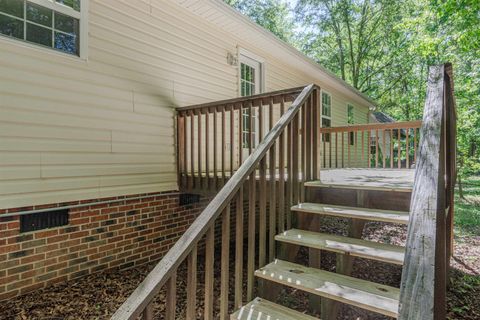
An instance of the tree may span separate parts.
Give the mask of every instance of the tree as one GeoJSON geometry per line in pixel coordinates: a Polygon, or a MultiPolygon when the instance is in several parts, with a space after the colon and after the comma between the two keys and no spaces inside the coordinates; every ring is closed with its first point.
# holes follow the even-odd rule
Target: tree
{"type": "Polygon", "coordinates": [[[282,39],[295,45],[305,53],[349,83],[378,102],[378,109],[388,113],[398,120],[409,120],[420,119],[425,101],[426,81],[429,65],[443,63],[448,61],[453,63],[458,120],[458,151],[461,175],[480,174],[480,1],[474,0],[299,0],[294,11],[296,20],[292,22],[290,9],[286,3],[279,0],[225,0],[282,39]]]}
{"type": "Polygon", "coordinates": [[[223,0],[228,4],[232,6],[266,29],[270,31],[282,40],[288,43],[293,43],[294,39],[294,23],[292,18],[290,15],[291,9],[286,2],[278,0],[223,0]]]}

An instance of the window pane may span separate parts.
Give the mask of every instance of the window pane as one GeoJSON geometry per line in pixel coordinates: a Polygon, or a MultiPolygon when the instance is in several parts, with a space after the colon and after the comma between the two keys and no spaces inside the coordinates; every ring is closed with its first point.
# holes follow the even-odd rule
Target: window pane
{"type": "Polygon", "coordinates": [[[241,80],[244,80],[245,78],[245,66],[246,68],[245,64],[242,63],[241,66],[241,80]]]}
{"type": "Polygon", "coordinates": [[[353,124],[354,122],[354,107],[352,105],[348,105],[348,124],[353,124]]]}
{"type": "Polygon", "coordinates": [[[31,3],[27,3],[26,13],[27,15],[27,20],[43,25],[48,27],[52,27],[52,10],[31,3]]]}
{"type": "Polygon", "coordinates": [[[324,104],[322,110],[322,115],[329,117],[331,116],[331,112],[330,107],[328,104],[324,104]]]}
{"type": "Polygon", "coordinates": [[[55,29],[57,29],[64,32],[75,35],[78,35],[79,26],[79,22],[78,19],[65,15],[56,12],[55,15],[55,29]]]}
{"type": "Polygon", "coordinates": [[[56,0],[56,2],[67,6],[72,8],[77,11],[80,11],[80,0],[56,0]]]}
{"type": "Polygon", "coordinates": [[[78,46],[77,37],[76,37],[72,35],[68,35],[63,33],[55,32],[55,49],[57,49],[64,52],[72,54],[77,55],[79,54],[78,50],[78,46]]]}
{"type": "Polygon", "coordinates": [[[45,46],[52,47],[52,31],[49,29],[31,24],[27,22],[27,40],[36,43],[40,44],[45,46]]]}
{"type": "Polygon", "coordinates": [[[10,17],[5,16],[1,14],[0,15],[0,33],[9,36],[21,39],[25,38],[24,37],[24,25],[23,21],[10,17]]]}
{"type": "Polygon", "coordinates": [[[23,8],[24,2],[21,0],[0,0],[0,12],[1,12],[21,18],[25,17],[24,16],[24,12],[23,8]]]}
{"type": "Polygon", "coordinates": [[[322,127],[331,127],[331,121],[330,119],[322,118],[322,127]]]}

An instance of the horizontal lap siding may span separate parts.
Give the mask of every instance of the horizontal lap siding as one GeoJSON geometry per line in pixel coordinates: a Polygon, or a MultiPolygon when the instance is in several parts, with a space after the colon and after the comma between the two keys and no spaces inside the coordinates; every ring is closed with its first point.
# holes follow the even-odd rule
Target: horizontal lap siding
{"type": "Polygon", "coordinates": [[[333,124],[345,123],[346,115],[335,113],[339,105],[346,109],[341,93],[296,68],[297,61],[285,61],[278,58],[274,52],[260,43],[241,39],[235,34],[225,32],[172,1],[110,0],[90,0],[88,61],[62,56],[49,51],[26,47],[22,43],[0,39],[0,208],[7,208],[133,194],[174,190],[178,188],[175,171],[175,130],[174,107],[230,98],[238,95],[238,67],[227,65],[227,52],[236,52],[238,45],[264,58],[266,65],[266,92],[315,82],[332,93],[334,104],[333,124]]]}

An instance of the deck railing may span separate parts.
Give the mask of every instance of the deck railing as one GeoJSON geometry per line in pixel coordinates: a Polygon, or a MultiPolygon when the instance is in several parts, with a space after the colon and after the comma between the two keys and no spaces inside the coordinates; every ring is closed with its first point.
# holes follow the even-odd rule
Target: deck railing
{"type": "MultiPolygon", "coordinates": [[[[246,299],[251,300],[254,296],[254,271],[256,267],[262,267],[274,259],[274,235],[285,230],[291,220],[287,209],[293,204],[298,202],[301,195],[300,179],[316,179],[318,175],[317,160],[317,153],[319,106],[319,88],[312,84],[304,88],[289,107],[281,116],[264,138],[227,181],[223,187],[194,222],[112,317],[117,320],[134,319],[141,315],[146,320],[153,319],[153,299],[166,284],[166,306],[165,319],[177,319],[175,307],[177,292],[176,271],[186,258],[188,267],[186,290],[186,319],[195,319],[199,311],[197,291],[197,277],[197,256],[200,241],[205,240],[205,275],[204,279],[203,315],[204,319],[214,319],[214,303],[214,269],[216,237],[215,221],[221,224],[220,235],[221,240],[220,272],[219,313],[215,317],[224,320],[229,318],[229,301],[234,309],[243,305],[243,260],[247,256],[247,278],[246,299]],[[233,294],[229,294],[229,259],[231,241],[235,246],[234,288],[233,294]],[[271,178],[267,183],[267,162],[269,163],[270,177],[274,177],[275,159],[278,155],[279,169],[287,168],[287,174],[280,172],[278,182],[271,178]],[[244,200],[248,201],[248,229],[244,230],[244,200]],[[234,242],[231,238],[232,221],[231,208],[235,209],[234,242]],[[245,234],[247,239],[246,253],[244,251],[244,238],[245,234]],[[257,171],[259,175],[258,192],[256,192],[257,184],[257,171]],[[248,192],[248,196],[244,198],[244,192],[248,192]],[[258,244],[256,239],[258,229],[258,244]]],[[[247,99],[247,105],[252,108],[254,100],[247,99]]],[[[183,176],[186,163],[182,163],[180,172],[183,176]]],[[[240,101],[241,109],[245,105],[245,101],[240,101]]],[[[201,114],[189,110],[190,115],[201,114]]],[[[213,112],[219,112],[215,107],[213,112]]]]}
{"type": "MultiPolygon", "coordinates": [[[[258,145],[284,112],[286,107],[301,93],[304,87],[300,87],[244,97],[185,107],[177,108],[177,130],[178,178],[180,190],[203,192],[208,191],[217,192],[234,173],[258,145]]],[[[275,156],[275,152],[272,152],[273,159],[269,159],[268,168],[282,167],[275,156]]]]}
{"type": "Polygon", "coordinates": [[[400,320],[415,319],[429,320],[438,319],[445,319],[446,291],[449,263],[452,251],[453,240],[454,187],[456,179],[456,122],[455,99],[453,93],[453,85],[452,68],[450,64],[431,67],[429,71],[427,94],[420,139],[410,211],[410,219],[407,239],[405,260],[402,275],[399,314],[400,320]]]}
{"type": "Polygon", "coordinates": [[[322,168],[410,168],[416,163],[416,154],[418,143],[418,131],[421,125],[421,121],[412,121],[408,122],[382,123],[345,126],[340,127],[320,128],[320,147],[322,168]]]}

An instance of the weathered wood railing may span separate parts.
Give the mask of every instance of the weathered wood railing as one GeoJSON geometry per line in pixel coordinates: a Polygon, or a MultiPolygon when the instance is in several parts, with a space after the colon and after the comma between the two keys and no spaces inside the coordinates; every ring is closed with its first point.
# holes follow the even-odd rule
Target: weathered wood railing
{"type": "Polygon", "coordinates": [[[399,319],[403,320],[420,319],[424,320],[445,319],[445,299],[447,278],[453,240],[454,186],[456,178],[456,115],[453,88],[452,68],[450,64],[430,67],[428,81],[427,94],[420,140],[410,212],[410,219],[402,277],[399,313],[399,319]]]}
{"type": "Polygon", "coordinates": [[[220,236],[221,240],[220,273],[219,312],[215,318],[228,319],[229,312],[241,306],[244,302],[243,291],[244,257],[247,257],[246,269],[247,277],[246,300],[252,300],[254,292],[254,271],[256,267],[261,266],[274,259],[274,235],[285,230],[291,222],[289,207],[301,199],[301,179],[316,179],[318,175],[317,156],[319,105],[319,88],[311,84],[303,89],[291,105],[274,125],[270,121],[271,130],[233,174],[205,209],[134,292],[113,316],[115,320],[135,319],[141,315],[146,319],[153,319],[153,299],[166,284],[166,308],[165,319],[175,319],[184,316],[176,314],[175,308],[177,292],[176,271],[186,258],[188,267],[186,288],[187,300],[185,315],[186,319],[195,319],[201,311],[205,319],[213,319],[216,308],[214,308],[214,270],[216,235],[215,223],[218,219],[221,224],[220,236]],[[205,267],[203,309],[197,309],[197,256],[201,239],[205,241],[205,267]],[[235,245],[234,289],[233,294],[229,294],[229,260],[231,243],[235,245]],[[248,229],[244,230],[244,211],[248,212],[248,229]],[[277,158],[279,164],[278,183],[274,171],[277,158]],[[244,235],[247,235],[247,252],[244,252],[244,235]],[[232,228],[235,234],[234,241],[230,238],[232,228]],[[267,182],[267,161],[269,165],[269,178],[267,182]],[[247,210],[244,210],[244,199],[248,203],[247,210]],[[231,216],[232,207],[236,213],[231,216]],[[258,243],[255,237],[258,229],[258,243]],[[248,196],[244,197],[244,192],[248,192],[248,196]],[[257,185],[257,172],[259,177],[257,185]]]}
{"type": "Polygon", "coordinates": [[[340,127],[320,128],[321,137],[320,142],[320,147],[322,168],[410,168],[416,163],[416,152],[418,144],[418,131],[421,125],[421,121],[412,121],[408,122],[384,123],[344,126],[340,127]]]}
{"type": "MultiPolygon", "coordinates": [[[[201,192],[210,191],[217,192],[226,182],[253,151],[266,134],[278,120],[285,109],[302,91],[304,87],[300,87],[244,97],[185,107],[177,108],[177,114],[178,178],[180,190],[201,192]]],[[[278,162],[274,165],[279,166],[278,162]]]]}

